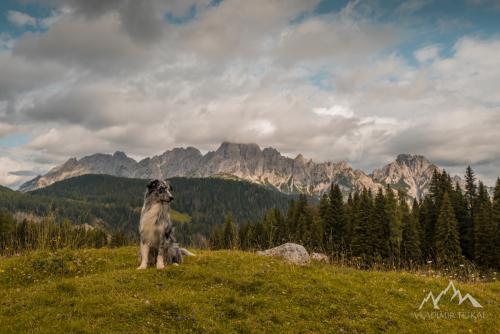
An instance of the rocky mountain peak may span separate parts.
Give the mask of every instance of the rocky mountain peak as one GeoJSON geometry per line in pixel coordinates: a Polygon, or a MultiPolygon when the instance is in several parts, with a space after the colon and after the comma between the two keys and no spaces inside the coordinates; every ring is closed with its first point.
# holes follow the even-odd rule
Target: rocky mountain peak
{"type": "Polygon", "coordinates": [[[115,158],[125,159],[129,157],[124,153],[125,152],[120,151],[116,151],[113,155],[114,159],[115,158]]]}
{"type": "Polygon", "coordinates": [[[47,173],[24,184],[20,189],[24,191],[34,190],[64,179],[85,174],[104,174],[145,179],[181,176],[186,177],[208,177],[212,176],[238,178],[272,187],[287,193],[295,193],[300,192],[312,195],[320,195],[329,189],[332,183],[339,184],[345,193],[366,188],[375,191],[386,184],[404,189],[410,196],[419,197],[425,192],[433,172],[437,168],[421,155],[399,154],[396,160],[368,175],[360,170],[354,170],[346,161],[317,163],[311,160],[306,160],[301,153],[294,158],[284,156],[274,148],[261,148],[256,144],[233,143],[225,141],[216,150],[203,155],[199,150],[193,147],[174,148],[159,155],[144,159],[138,162],[127,156],[124,152],[118,151],[113,154],[94,154],[80,159],[72,158],[47,173]]]}
{"type": "Polygon", "coordinates": [[[223,142],[220,146],[215,152],[217,155],[221,155],[227,158],[232,159],[236,159],[256,156],[261,153],[262,153],[260,147],[256,144],[253,143],[249,144],[235,143],[227,142],[223,142]]]}
{"type": "Polygon", "coordinates": [[[394,162],[388,164],[381,169],[378,169],[373,172],[372,177],[374,180],[383,184],[389,184],[404,191],[413,198],[420,198],[426,192],[434,171],[440,168],[433,164],[422,155],[403,154],[399,154],[394,162]]]}

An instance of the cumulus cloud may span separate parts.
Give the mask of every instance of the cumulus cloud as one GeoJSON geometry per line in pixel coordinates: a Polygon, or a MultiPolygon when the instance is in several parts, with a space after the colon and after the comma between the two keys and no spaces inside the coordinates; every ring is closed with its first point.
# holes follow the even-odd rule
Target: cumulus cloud
{"type": "Polygon", "coordinates": [[[439,57],[439,47],[433,45],[431,46],[427,46],[416,51],[415,53],[415,57],[418,61],[423,63],[424,62],[431,61],[439,57]]]}
{"type": "Polygon", "coordinates": [[[17,11],[9,10],[7,13],[7,17],[8,21],[20,27],[27,25],[32,26],[36,26],[37,24],[37,19],[27,14],[17,11]]]}
{"type": "MultiPolygon", "coordinates": [[[[13,184],[29,177],[23,171],[46,169],[71,157],[120,150],[139,158],[159,153],[176,146],[192,145],[204,150],[214,149],[224,140],[258,143],[262,146],[272,146],[291,155],[301,153],[316,160],[347,160],[368,171],[392,160],[399,153],[420,153],[453,170],[471,162],[488,178],[500,164],[498,147],[500,120],[500,94],[498,90],[500,42],[498,38],[462,37],[454,44],[450,53],[441,52],[441,44],[421,45],[410,61],[392,48],[404,37],[398,26],[374,20],[364,2],[353,1],[337,12],[319,16],[314,13],[318,1],[295,0],[264,1],[225,0],[215,5],[209,0],[177,1],[118,1],[46,0],[57,12],[44,31],[23,33],[0,52],[0,137],[19,131],[15,124],[21,124],[30,134],[29,143],[13,149],[5,156],[9,159],[1,174],[5,183],[13,184]],[[179,23],[169,22],[166,15],[187,19],[179,23]]],[[[425,8],[425,1],[411,1],[400,8],[400,15],[425,8]]]]}
{"type": "Polygon", "coordinates": [[[15,186],[20,182],[26,179],[26,175],[17,175],[11,171],[17,171],[21,169],[28,169],[31,167],[27,164],[13,159],[9,157],[0,156],[0,184],[2,185],[15,186]]]}

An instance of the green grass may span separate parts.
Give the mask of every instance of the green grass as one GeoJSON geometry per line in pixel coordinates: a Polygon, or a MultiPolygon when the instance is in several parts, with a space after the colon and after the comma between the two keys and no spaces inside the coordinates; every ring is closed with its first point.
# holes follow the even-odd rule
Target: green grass
{"type": "Polygon", "coordinates": [[[179,212],[175,210],[171,209],[170,214],[172,220],[177,222],[184,223],[188,223],[191,221],[191,217],[188,214],[179,212]]]}
{"type": "MultiPolygon", "coordinates": [[[[454,319],[416,320],[413,314],[428,291],[438,292],[447,285],[448,279],[418,276],[411,273],[363,271],[317,263],[302,267],[287,264],[277,259],[261,257],[249,253],[222,251],[197,251],[199,256],[189,258],[180,267],[168,266],[163,272],[152,269],[137,272],[137,247],[127,247],[116,249],[62,251],[55,253],[38,253],[12,258],[0,258],[0,333],[168,333],[172,332],[215,333],[381,333],[495,333],[500,327],[500,282],[467,284],[455,282],[463,294],[470,293],[482,304],[485,318],[477,320],[454,319]]],[[[443,303],[442,310],[450,312],[474,311],[470,306],[443,303]]]]}

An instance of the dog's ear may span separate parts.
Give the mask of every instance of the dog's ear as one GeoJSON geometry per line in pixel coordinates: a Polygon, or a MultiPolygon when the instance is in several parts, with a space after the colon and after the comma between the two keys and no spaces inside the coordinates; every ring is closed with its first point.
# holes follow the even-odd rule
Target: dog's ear
{"type": "Polygon", "coordinates": [[[152,181],[148,183],[147,187],[149,191],[150,191],[158,187],[159,183],[159,180],[152,180],[152,181]]]}
{"type": "Polygon", "coordinates": [[[173,191],[173,187],[168,179],[165,179],[165,182],[167,182],[169,186],[169,191],[173,191]]]}

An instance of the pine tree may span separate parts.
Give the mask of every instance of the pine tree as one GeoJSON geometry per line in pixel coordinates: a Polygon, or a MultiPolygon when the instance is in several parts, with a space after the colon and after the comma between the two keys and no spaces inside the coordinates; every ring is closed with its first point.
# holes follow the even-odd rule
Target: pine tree
{"type": "Polygon", "coordinates": [[[464,195],[466,203],[468,213],[466,219],[462,228],[463,240],[462,242],[464,255],[469,259],[474,259],[474,239],[475,241],[474,232],[474,218],[477,201],[477,191],[475,174],[469,165],[466,170],[465,179],[465,193],[464,195]]]}
{"type": "Polygon", "coordinates": [[[460,245],[458,229],[457,223],[449,197],[448,193],[444,193],[442,203],[435,230],[436,235],[435,238],[435,243],[436,261],[441,265],[456,265],[462,261],[462,255],[460,245]]]}
{"type": "Polygon", "coordinates": [[[280,245],[286,242],[284,236],[286,233],[286,222],[283,216],[281,211],[277,208],[273,208],[273,212],[275,224],[275,228],[273,236],[273,240],[272,245],[275,246],[280,245]]]}
{"type": "Polygon", "coordinates": [[[496,227],[493,221],[492,214],[492,208],[489,196],[483,183],[479,181],[478,194],[476,204],[474,219],[474,253],[475,261],[478,265],[486,267],[491,267],[495,265],[496,249],[496,227]]]}
{"type": "Polygon", "coordinates": [[[355,223],[352,240],[352,252],[354,256],[360,257],[364,260],[369,263],[373,260],[370,244],[370,226],[372,222],[373,210],[373,201],[371,193],[364,188],[361,195],[359,198],[359,204],[357,207],[355,218],[356,223],[355,223]]]}
{"type": "Polygon", "coordinates": [[[450,198],[455,214],[458,224],[459,228],[460,240],[461,247],[465,257],[471,260],[465,250],[468,246],[469,240],[468,241],[469,236],[468,224],[468,216],[467,203],[459,183],[457,181],[455,185],[450,194],[450,198]]]}
{"type": "Polygon", "coordinates": [[[251,230],[251,223],[247,222],[241,223],[238,232],[238,237],[240,245],[241,250],[248,250],[252,249],[252,244],[251,237],[252,239],[251,230]]]}
{"type": "Polygon", "coordinates": [[[236,226],[233,221],[232,215],[230,214],[226,216],[224,226],[223,232],[223,236],[224,248],[229,249],[237,249],[238,247],[238,235],[236,226]]]}
{"type": "Polygon", "coordinates": [[[402,238],[402,234],[401,217],[398,206],[398,202],[390,186],[387,186],[386,190],[385,203],[385,210],[388,221],[389,229],[389,256],[390,262],[394,265],[399,263],[400,255],[400,249],[402,238]]]}
{"type": "Polygon", "coordinates": [[[402,234],[402,255],[405,261],[411,264],[419,263],[421,260],[420,235],[418,229],[418,224],[417,217],[411,213],[406,201],[403,198],[400,202],[400,206],[402,214],[403,231],[402,234]]]}
{"type": "Polygon", "coordinates": [[[318,214],[314,215],[313,216],[313,217],[310,234],[310,239],[308,244],[308,248],[314,251],[318,252],[323,250],[323,224],[318,214]]]}
{"type": "Polygon", "coordinates": [[[496,234],[495,255],[493,268],[500,269],[500,178],[498,178],[496,184],[493,198],[492,209],[492,220],[494,225],[496,229],[496,234]]]}
{"type": "Polygon", "coordinates": [[[14,218],[10,213],[6,212],[0,212],[0,253],[8,251],[12,251],[13,245],[14,236],[16,227],[16,222],[14,218]]]}
{"type": "Polygon", "coordinates": [[[223,229],[221,225],[216,225],[212,230],[209,240],[209,245],[211,249],[223,249],[224,247],[224,240],[223,229]]]}
{"type": "Polygon", "coordinates": [[[390,237],[389,222],[385,206],[385,198],[382,189],[379,189],[374,201],[373,216],[373,220],[369,227],[370,245],[371,251],[375,257],[379,257],[385,260],[389,255],[389,248],[390,250],[389,241],[390,237]]]}
{"type": "Polygon", "coordinates": [[[340,188],[337,183],[334,185],[332,184],[329,196],[329,200],[331,209],[332,220],[330,225],[325,226],[327,234],[331,236],[332,247],[335,253],[341,252],[345,247],[344,241],[345,225],[345,215],[344,210],[343,197],[340,188]]]}
{"type": "Polygon", "coordinates": [[[433,220],[435,208],[430,196],[426,196],[420,206],[419,211],[419,222],[422,229],[423,238],[421,238],[421,242],[422,254],[423,259],[427,261],[435,259],[434,241],[435,231],[435,221],[433,220]]]}
{"type": "Polygon", "coordinates": [[[263,226],[264,230],[263,243],[262,247],[265,248],[271,248],[274,244],[274,237],[276,233],[277,223],[274,209],[269,209],[266,213],[263,220],[263,226]]]}
{"type": "Polygon", "coordinates": [[[333,220],[332,207],[330,204],[330,200],[328,194],[325,193],[321,196],[319,206],[319,214],[323,227],[322,226],[323,234],[323,244],[326,248],[329,253],[333,252],[333,231],[332,227],[334,224],[333,220]]]}
{"type": "Polygon", "coordinates": [[[346,224],[345,227],[345,236],[346,254],[350,253],[350,247],[352,239],[353,228],[354,220],[354,200],[351,193],[349,193],[347,201],[344,207],[345,209],[346,224]]]}

